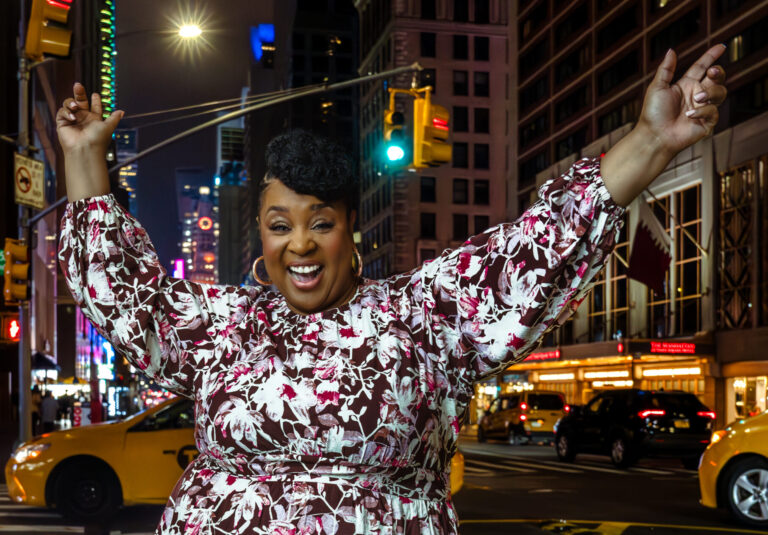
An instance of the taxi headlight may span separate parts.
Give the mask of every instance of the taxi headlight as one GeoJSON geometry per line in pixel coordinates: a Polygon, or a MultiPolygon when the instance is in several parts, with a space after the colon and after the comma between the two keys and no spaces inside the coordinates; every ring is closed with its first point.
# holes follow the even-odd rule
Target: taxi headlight
{"type": "Polygon", "coordinates": [[[712,433],[710,444],[714,444],[718,442],[722,439],[727,435],[727,431],[725,430],[719,430],[712,433]]]}
{"type": "Polygon", "coordinates": [[[22,463],[37,458],[52,445],[49,443],[41,443],[39,444],[32,444],[20,447],[14,454],[13,457],[16,463],[22,463]]]}

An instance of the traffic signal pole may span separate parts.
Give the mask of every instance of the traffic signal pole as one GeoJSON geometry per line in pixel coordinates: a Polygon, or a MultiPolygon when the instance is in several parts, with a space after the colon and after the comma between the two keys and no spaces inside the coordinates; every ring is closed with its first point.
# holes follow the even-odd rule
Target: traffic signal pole
{"type": "MultiPolygon", "coordinates": [[[[31,350],[30,311],[29,300],[22,299],[19,305],[19,316],[20,334],[18,360],[19,416],[19,442],[26,442],[32,438],[31,404],[31,350]]],[[[18,73],[18,96],[19,102],[18,135],[17,141],[19,153],[28,157],[29,149],[29,101],[30,79],[29,65],[24,53],[25,22],[26,6],[25,0],[20,0],[20,11],[19,38],[17,45],[19,62],[18,73]]],[[[19,203],[18,210],[18,239],[25,243],[29,243],[29,209],[19,203]]]]}

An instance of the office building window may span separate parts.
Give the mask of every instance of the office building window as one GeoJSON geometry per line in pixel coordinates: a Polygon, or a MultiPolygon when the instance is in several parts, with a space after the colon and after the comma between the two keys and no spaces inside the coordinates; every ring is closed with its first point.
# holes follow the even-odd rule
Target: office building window
{"type": "Polygon", "coordinates": [[[640,3],[636,3],[623,11],[617,16],[608,21],[597,33],[597,52],[601,53],[605,51],[621,40],[633,34],[637,29],[641,19],[639,7],[640,3]]]}
{"type": "MultiPolygon", "coordinates": [[[[663,338],[669,336],[672,322],[670,291],[670,277],[671,269],[666,274],[664,285],[665,292],[657,294],[652,290],[647,290],[649,338],[663,338]]],[[[669,212],[671,204],[669,195],[649,203],[649,207],[664,229],[669,235],[670,227],[670,217],[669,212]]]]}
{"type": "Polygon", "coordinates": [[[520,127],[519,132],[519,137],[520,147],[523,148],[545,135],[549,132],[549,123],[548,112],[544,111],[520,127]]]}
{"type": "Polygon", "coordinates": [[[468,214],[453,214],[453,240],[464,241],[469,238],[468,221],[468,214]]]}
{"type": "Polygon", "coordinates": [[[436,239],[436,213],[430,213],[422,212],[420,215],[420,237],[424,239],[436,239]]]}
{"type": "Polygon", "coordinates": [[[474,132],[479,133],[489,133],[489,108],[474,108],[474,132]]]}
{"type": "Polygon", "coordinates": [[[768,33],[765,28],[768,28],[768,16],[761,19],[738,34],[727,40],[727,44],[728,48],[725,55],[730,63],[735,63],[746,57],[761,51],[764,58],[767,54],[765,49],[768,45],[768,33]]]}
{"type": "Polygon", "coordinates": [[[453,94],[456,96],[465,96],[469,94],[468,89],[468,71],[463,71],[453,70],[453,94]]]}
{"type": "Polygon", "coordinates": [[[432,259],[436,258],[436,251],[437,250],[433,249],[423,248],[425,249],[420,249],[420,262],[425,262],[432,259]]]}
{"type": "Polygon", "coordinates": [[[589,67],[590,62],[591,48],[590,41],[588,39],[575,50],[567,55],[555,65],[555,84],[559,86],[572,80],[589,67]]]}
{"type": "Polygon", "coordinates": [[[431,86],[433,89],[432,93],[433,95],[437,93],[436,78],[436,69],[432,68],[423,68],[419,73],[419,83],[421,87],[431,86]]]}
{"type": "Polygon", "coordinates": [[[639,67],[640,63],[640,55],[639,50],[635,49],[626,54],[617,61],[597,74],[598,83],[598,95],[601,96],[605,95],[628,80],[639,77],[640,71],[639,67]]]}
{"type": "Polygon", "coordinates": [[[469,58],[469,43],[467,35],[453,35],[453,59],[461,60],[465,60],[469,58]]]}
{"type": "Polygon", "coordinates": [[[476,143],[474,146],[474,169],[489,169],[489,144],[480,143],[476,143]]]}
{"type": "Polygon", "coordinates": [[[675,296],[676,312],[675,317],[676,335],[693,334],[701,329],[701,292],[703,285],[701,279],[701,267],[702,255],[696,244],[702,242],[701,195],[701,185],[697,185],[675,193],[675,203],[676,215],[674,239],[677,255],[675,265],[677,277],[675,296]]]}
{"type": "Polygon", "coordinates": [[[524,189],[535,184],[536,174],[550,166],[549,148],[543,148],[538,152],[522,161],[519,165],[518,184],[518,190],[524,189]]]}
{"type": "Polygon", "coordinates": [[[421,19],[434,20],[436,17],[436,0],[421,0],[421,19]]]}
{"type": "Polygon", "coordinates": [[[602,136],[629,122],[635,121],[639,115],[641,100],[637,97],[621,104],[604,114],[598,117],[598,136],[602,136]]]}
{"type": "Polygon", "coordinates": [[[455,168],[468,168],[468,144],[465,142],[454,142],[452,152],[452,166],[455,168]]]}
{"type": "Polygon", "coordinates": [[[701,7],[696,7],[675,20],[651,37],[650,42],[650,49],[651,59],[657,59],[662,57],[669,48],[674,48],[696,35],[702,27],[701,11],[701,7]]]}
{"type": "Polygon", "coordinates": [[[487,72],[478,71],[473,73],[474,79],[474,96],[481,97],[489,97],[489,73],[487,72]]]}
{"type": "Polygon", "coordinates": [[[477,61],[489,61],[489,37],[481,36],[474,36],[474,59],[477,61]]]}
{"type": "Polygon", "coordinates": [[[469,200],[469,183],[468,179],[458,178],[453,178],[453,195],[452,199],[454,204],[468,204],[469,200]]]}
{"type": "Polygon", "coordinates": [[[724,15],[732,13],[740,9],[745,5],[751,3],[751,0],[717,0],[714,2],[715,6],[715,12],[718,17],[722,17],[724,15]]]}
{"type": "Polygon", "coordinates": [[[555,105],[555,124],[561,123],[577,114],[589,104],[589,94],[588,85],[584,84],[570,93],[555,105]]]}
{"type": "Polygon", "coordinates": [[[489,205],[489,180],[485,179],[475,179],[474,182],[474,204],[479,205],[489,205]]]}
{"type": "Polygon", "coordinates": [[[521,116],[525,114],[527,110],[545,98],[549,96],[549,76],[545,73],[519,92],[519,112],[521,116]]]}
{"type": "Polygon", "coordinates": [[[557,161],[579,151],[587,144],[587,127],[583,127],[556,141],[555,150],[557,161]]]}
{"type": "Polygon", "coordinates": [[[760,114],[768,110],[768,74],[761,77],[738,88],[729,91],[729,97],[726,102],[729,107],[729,114],[730,124],[737,124],[760,114]]]}
{"type": "Polygon", "coordinates": [[[564,46],[570,43],[583,32],[584,28],[588,26],[589,19],[588,4],[584,2],[569,13],[556,27],[554,32],[555,44],[556,47],[564,46]]]}
{"type": "Polygon", "coordinates": [[[468,22],[469,18],[469,4],[468,0],[454,0],[454,21],[459,22],[468,22]]]}
{"type": "Polygon", "coordinates": [[[549,2],[539,2],[524,19],[520,21],[518,25],[519,37],[519,46],[521,47],[547,22],[548,6],[549,2]]]}
{"type": "Polygon", "coordinates": [[[476,235],[482,233],[490,227],[489,216],[485,215],[474,215],[474,234],[476,235]]]}
{"type": "Polygon", "coordinates": [[[628,212],[623,215],[624,223],[620,231],[619,239],[611,256],[611,291],[612,295],[611,312],[611,323],[612,339],[618,339],[630,336],[629,309],[627,268],[622,261],[628,262],[629,257],[628,222],[628,212]]]}
{"type": "Polygon", "coordinates": [[[423,57],[428,57],[432,58],[436,57],[436,34],[431,32],[420,32],[420,55],[423,57]]]}
{"type": "Polygon", "coordinates": [[[595,278],[594,285],[589,295],[588,323],[589,337],[589,341],[594,342],[606,341],[606,309],[607,309],[605,301],[606,295],[606,289],[605,270],[602,270],[595,278]]]}
{"type": "Polygon", "coordinates": [[[489,24],[489,0],[474,0],[475,7],[474,18],[474,22],[478,24],[489,24]]]}
{"type": "Polygon", "coordinates": [[[435,177],[422,176],[420,180],[420,188],[421,192],[420,201],[424,203],[432,203],[436,202],[436,184],[435,177]]]}
{"type": "Polygon", "coordinates": [[[453,106],[453,114],[452,118],[453,122],[453,131],[458,132],[468,132],[469,130],[468,108],[465,106],[453,106]]]}
{"type": "Polygon", "coordinates": [[[526,52],[519,58],[519,82],[523,81],[546,63],[549,55],[549,40],[548,36],[544,36],[526,52]]]}

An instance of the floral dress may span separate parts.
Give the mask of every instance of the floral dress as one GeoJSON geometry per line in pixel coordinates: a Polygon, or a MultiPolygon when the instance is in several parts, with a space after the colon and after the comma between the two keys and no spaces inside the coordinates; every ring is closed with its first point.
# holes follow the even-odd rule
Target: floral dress
{"type": "Polygon", "coordinates": [[[116,350],[158,384],[195,402],[197,459],[188,466],[172,492],[156,532],[165,535],[284,534],[457,534],[458,519],[450,498],[448,470],[457,444],[460,422],[473,394],[473,382],[523,359],[589,289],[589,282],[602,268],[615,243],[624,210],[613,202],[600,177],[600,159],[584,159],[540,189],[540,199],[514,223],[498,225],[409,272],[378,281],[362,279],[350,303],[309,316],[293,312],[279,292],[267,288],[200,284],[167,276],[143,227],[108,194],[69,203],[62,221],[59,261],[76,303],[116,350]]]}

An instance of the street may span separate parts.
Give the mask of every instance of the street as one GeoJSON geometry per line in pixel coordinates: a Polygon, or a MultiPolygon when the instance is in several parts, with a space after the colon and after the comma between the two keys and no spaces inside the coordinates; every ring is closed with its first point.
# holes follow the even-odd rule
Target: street
{"type": "MultiPolygon", "coordinates": [[[[512,446],[494,441],[480,445],[472,436],[462,436],[460,447],[465,456],[465,486],[454,498],[461,522],[462,534],[520,533],[573,532],[579,521],[587,521],[581,527],[602,530],[589,533],[643,534],[710,533],[744,534],[761,532],[740,527],[723,511],[710,510],[699,505],[698,482],[696,471],[683,469],[677,460],[645,459],[627,470],[614,469],[607,457],[580,454],[572,465],[558,462],[551,446],[543,445],[512,446]]],[[[1,486],[0,494],[0,533],[46,533],[51,535],[69,533],[124,535],[135,535],[152,533],[163,508],[159,506],[142,506],[122,508],[110,526],[85,526],[66,521],[54,511],[10,504],[6,486],[1,486]]]]}

